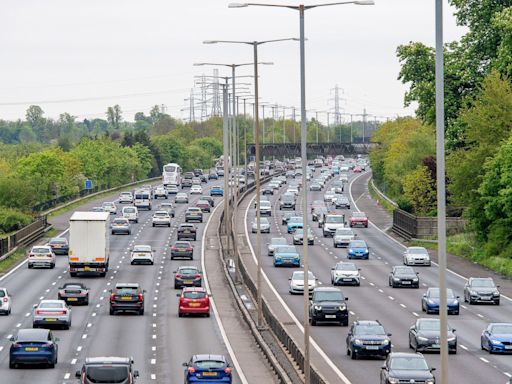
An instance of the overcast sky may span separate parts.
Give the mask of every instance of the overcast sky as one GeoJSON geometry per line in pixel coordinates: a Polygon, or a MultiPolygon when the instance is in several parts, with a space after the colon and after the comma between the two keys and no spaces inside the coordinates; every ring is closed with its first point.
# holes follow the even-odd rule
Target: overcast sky
{"type": "MultiPolygon", "coordinates": [[[[227,0],[1,0],[0,5],[0,119],[22,119],[29,104],[40,104],[48,117],[58,117],[61,112],[68,112],[80,118],[104,117],[108,106],[120,104],[126,120],[133,120],[133,114],[138,111],[148,112],[152,105],[165,104],[173,116],[187,118],[189,113],[182,111],[196,75],[212,74],[212,68],[192,66],[194,62],[240,63],[252,61],[252,47],[243,45],[204,45],[201,41],[210,39],[253,40],[298,37],[299,29],[298,12],[286,9],[252,7],[239,9],[229,9],[227,0]]],[[[362,113],[365,106],[368,113],[378,116],[391,116],[413,114],[413,108],[403,108],[403,96],[406,88],[397,80],[399,66],[395,48],[412,40],[434,45],[434,0],[377,0],[374,6],[343,5],[309,10],[306,14],[306,53],[307,109],[333,110],[333,88],[337,83],[343,90],[342,109],[348,113],[362,113]]],[[[259,60],[275,62],[273,66],[261,67],[260,95],[263,101],[288,106],[299,106],[299,44],[292,41],[260,46],[259,60]]],[[[457,40],[466,31],[456,26],[453,11],[445,1],[445,41],[457,40]]],[[[252,73],[251,66],[237,70],[240,75],[252,73]]],[[[300,4],[294,1],[273,0],[281,4],[300,4]]],[[[230,74],[227,69],[220,69],[221,76],[230,74]]]]}

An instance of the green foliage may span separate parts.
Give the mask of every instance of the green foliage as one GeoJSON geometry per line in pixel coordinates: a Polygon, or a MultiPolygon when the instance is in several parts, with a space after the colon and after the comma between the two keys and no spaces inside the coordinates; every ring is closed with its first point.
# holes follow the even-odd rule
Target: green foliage
{"type": "Polygon", "coordinates": [[[18,210],[10,208],[2,208],[0,211],[0,233],[8,233],[19,229],[31,223],[32,221],[32,217],[18,210]]]}
{"type": "Polygon", "coordinates": [[[429,169],[425,166],[418,166],[416,169],[404,176],[403,181],[404,196],[411,204],[416,215],[421,216],[427,215],[435,208],[436,202],[436,196],[435,181],[431,176],[429,169]]]}

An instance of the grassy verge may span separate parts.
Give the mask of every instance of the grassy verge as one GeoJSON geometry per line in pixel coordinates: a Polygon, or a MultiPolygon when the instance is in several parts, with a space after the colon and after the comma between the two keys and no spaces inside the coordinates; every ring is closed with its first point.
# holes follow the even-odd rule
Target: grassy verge
{"type": "MultiPolygon", "coordinates": [[[[508,278],[512,278],[512,259],[508,258],[493,256],[487,256],[479,246],[473,233],[464,233],[462,234],[452,235],[447,237],[447,252],[454,255],[465,258],[500,274],[508,278]]],[[[437,250],[437,244],[433,242],[417,241],[410,241],[410,245],[424,246],[426,248],[437,250]]]]}
{"type": "Polygon", "coordinates": [[[390,203],[386,200],[381,197],[376,191],[372,184],[370,179],[368,182],[368,189],[371,196],[374,200],[378,201],[378,202],[388,213],[392,213],[395,207],[390,203]]]}
{"type": "Polygon", "coordinates": [[[27,257],[26,254],[26,249],[24,248],[20,248],[15,252],[11,255],[5,259],[0,261],[0,274],[4,274],[27,257]]]}

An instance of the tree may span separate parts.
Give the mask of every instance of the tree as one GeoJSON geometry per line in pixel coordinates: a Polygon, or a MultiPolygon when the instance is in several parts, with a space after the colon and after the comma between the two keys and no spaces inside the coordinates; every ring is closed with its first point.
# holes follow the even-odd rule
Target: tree
{"type": "Polygon", "coordinates": [[[432,178],[429,169],[425,166],[419,166],[414,170],[403,177],[403,188],[406,199],[412,204],[415,214],[420,215],[427,215],[435,208],[436,202],[436,198],[435,179],[432,178]]]}
{"type": "Polygon", "coordinates": [[[106,115],[107,115],[107,119],[108,123],[112,128],[117,130],[120,128],[120,124],[122,120],[122,112],[120,106],[116,104],[112,107],[108,107],[106,115]]]}

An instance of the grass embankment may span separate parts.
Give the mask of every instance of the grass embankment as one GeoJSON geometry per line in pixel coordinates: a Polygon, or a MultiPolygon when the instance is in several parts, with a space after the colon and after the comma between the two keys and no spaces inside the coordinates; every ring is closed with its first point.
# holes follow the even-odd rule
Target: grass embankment
{"type": "Polygon", "coordinates": [[[18,264],[23,260],[26,258],[26,248],[19,248],[11,255],[5,259],[0,261],[0,274],[4,274],[18,264]]]}
{"type": "Polygon", "coordinates": [[[368,190],[372,198],[378,202],[388,213],[392,213],[395,207],[390,203],[379,195],[373,186],[370,179],[368,182],[368,190]]]}
{"type": "MultiPolygon", "coordinates": [[[[447,252],[454,255],[465,258],[500,274],[508,278],[512,278],[512,259],[495,256],[488,256],[480,247],[473,233],[462,233],[464,234],[459,234],[447,236],[447,252]]],[[[426,248],[437,250],[437,243],[421,241],[410,241],[410,245],[424,246],[426,248]]]]}

